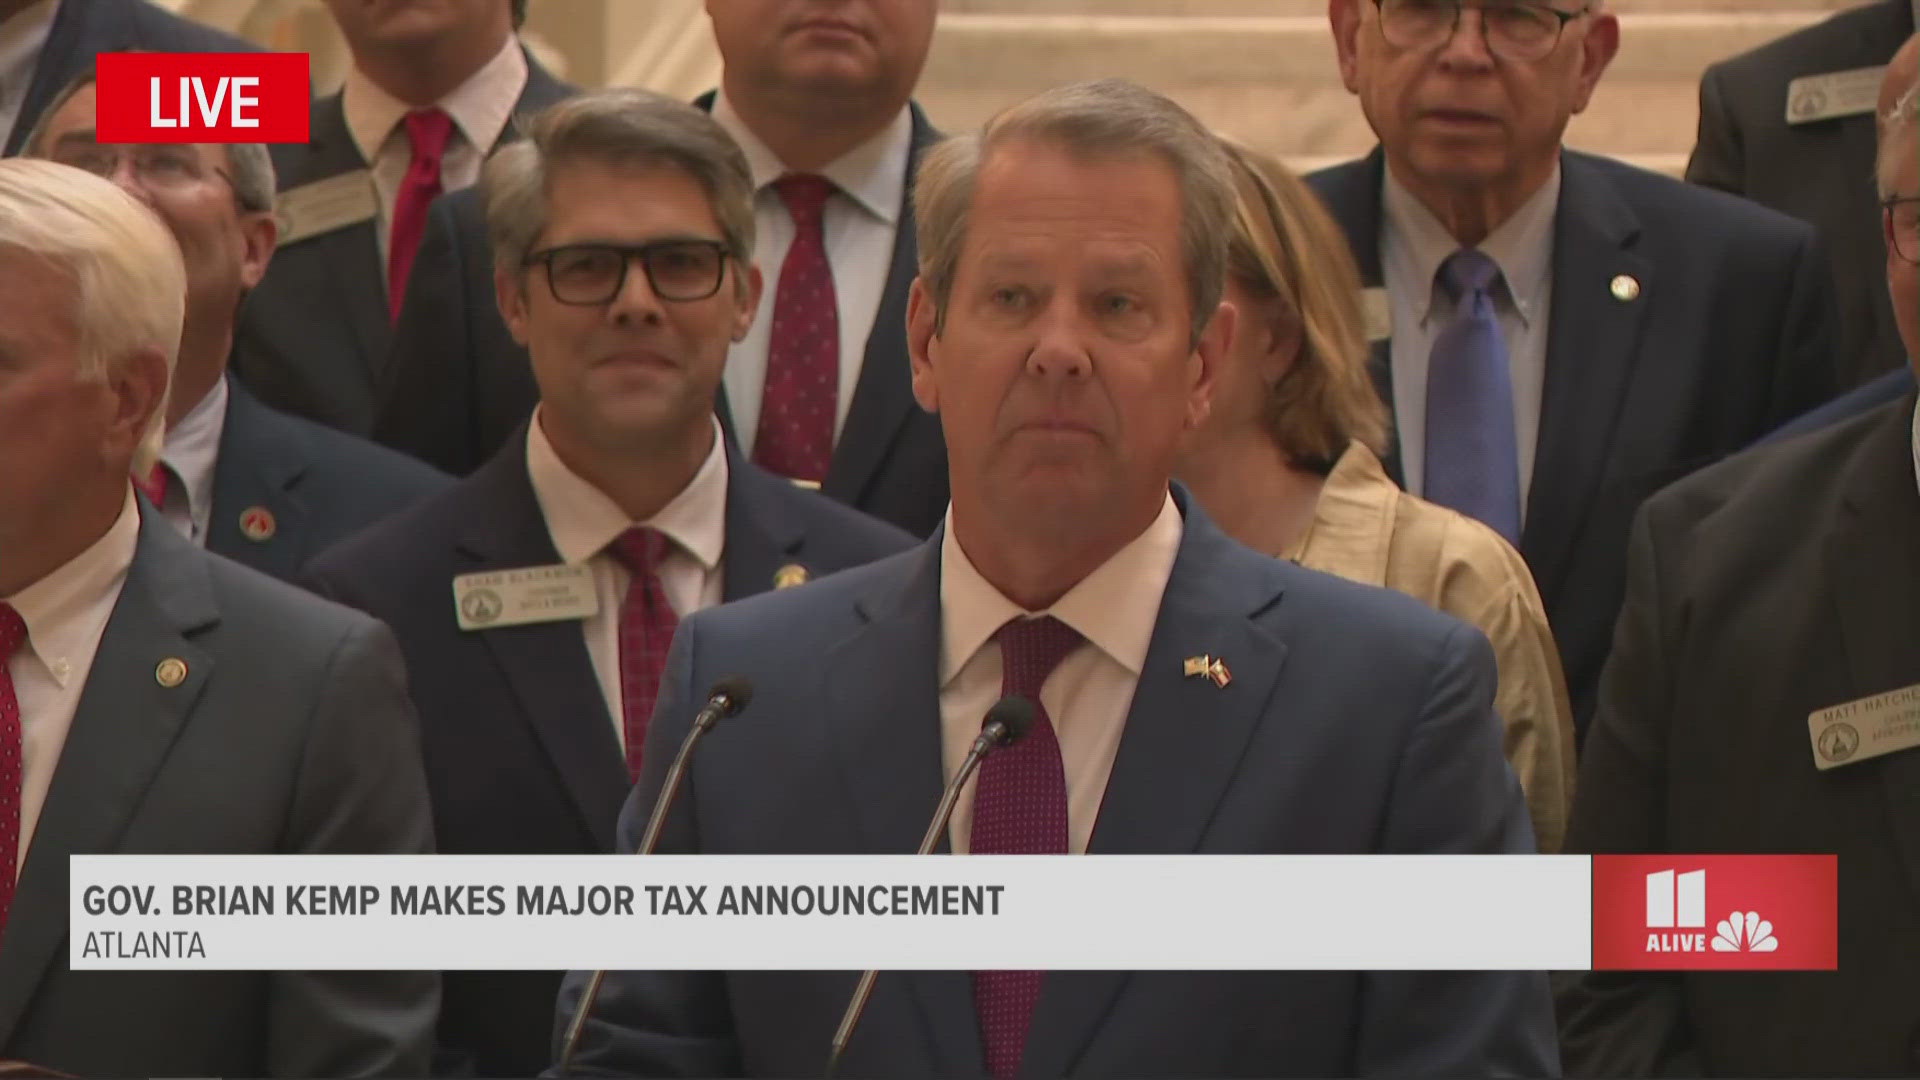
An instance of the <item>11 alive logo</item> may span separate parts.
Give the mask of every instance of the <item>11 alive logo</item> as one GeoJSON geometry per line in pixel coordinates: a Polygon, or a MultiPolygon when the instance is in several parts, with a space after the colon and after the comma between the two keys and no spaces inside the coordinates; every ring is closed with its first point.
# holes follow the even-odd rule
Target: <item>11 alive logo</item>
{"type": "Polygon", "coordinates": [[[96,60],[96,137],[102,143],[306,143],[309,138],[310,104],[309,57],[307,53],[101,53],[96,60]]]}
{"type": "Polygon", "coordinates": [[[1834,970],[1837,966],[1837,858],[1831,855],[1691,856],[1593,856],[1593,970],[1834,970]]]}

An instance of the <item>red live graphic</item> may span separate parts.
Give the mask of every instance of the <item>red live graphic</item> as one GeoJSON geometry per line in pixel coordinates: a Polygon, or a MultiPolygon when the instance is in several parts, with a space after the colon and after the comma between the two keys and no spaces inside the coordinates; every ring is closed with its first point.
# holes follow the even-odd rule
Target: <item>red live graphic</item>
{"type": "Polygon", "coordinates": [[[307,143],[310,115],[309,58],[306,53],[102,53],[97,56],[96,136],[100,142],[307,143]]]}
{"type": "Polygon", "coordinates": [[[1593,856],[1593,970],[1833,970],[1837,968],[1837,857],[1830,855],[1609,856],[1593,856]]]}

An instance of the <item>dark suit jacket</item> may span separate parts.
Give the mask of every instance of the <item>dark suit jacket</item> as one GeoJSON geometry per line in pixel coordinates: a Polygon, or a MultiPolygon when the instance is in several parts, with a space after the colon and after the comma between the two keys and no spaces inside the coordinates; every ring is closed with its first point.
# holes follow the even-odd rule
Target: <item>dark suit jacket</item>
{"type": "MultiPolygon", "coordinates": [[[[1563,184],[1554,236],[1552,303],[1538,444],[1520,550],[1533,571],[1560,649],[1579,732],[1584,733],[1621,596],[1630,516],[1643,499],[1667,483],[1748,444],[1833,395],[1831,285],[1811,228],[1769,210],[1599,157],[1567,151],[1562,156],[1563,184]],[[1620,274],[1637,280],[1641,293],[1629,303],[1614,299],[1610,282],[1620,274]]],[[[1366,285],[1382,286],[1380,193],[1385,159],[1379,153],[1309,177],[1349,236],[1366,285]]],[[[1375,380],[1390,408],[1394,402],[1387,344],[1374,347],[1375,380]]],[[[1398,451],[1389,455],[1388,469],[1399,480],[1398,451]]]]}
{"type": "Polygon", "coordinates": [[[21,109],[4,145],[4,157],[19,154],[26,138],[52,100],[78,75],[92,72],[97,53],[124,51],[183,52],[253,52],[259,48],[241,39],[173,14],[147,0],[75,0],[60,5],[38,60],[21,109]]]}
{"type": "MultiPolygon", "coordinates": [[[[529,415],[538,398],[525,349],[514,342],[498,311],[482,201],[473,189],[435,200],[396,334],[374,438],[462,476],[487,459],[529,415]]],[[[850,408],[821,491],[921,537],[933,530],[945,512],[949,492],[945,445],[937,417],[918,408],[912,396],[906,338],[906,299],[917,270],[911,179],[922,152],[940,138],[916,105],[906,188],[889,277],[870,334],[850,408]]],[[[719,409],[724,426],[733,431],[723,394],[719,409]]],[[[769,280],[765,304],[772,304],[773,280],[769,280]]],[[[710,108],[711,94],[696,104],[710,108]]]]}
{"type": "MultiPolygon", "coordinates": [[[[1478,632],[1403,596],[1308,571],[1235,545],[1177,488],[1186,527],[1088,850],[1094,853],[1520,853],[1534,850],[1525,804],[1501,753],[1492,651],[1478,632]],[[1182,676],[1182,658],[1199,649],[1229,659],[1236,677],[1226,689],[1182,676]]],[[[940,536],[914,550],[813,586],[700,613],[683,624],[670,656],[641,779],[621,816],[621,849],[633,850],[674,748],[714,679],[738,671],[755,685],[754,704],[705,740],[659,849],[676,853],[908,853],[914,851],[943,789],[938,688],[940,536]]],[[[1076,972],[1047,975],[1021,1069],[1022,1076],[1545,1075],[1557,1068],[1545,976],[1537,973],[1076,972]]],[[[855,972],[610,973],[576,1060],[585,1071],[662,1076],[817,1076],[855,972]]],[[[843,1063],[847,1076],[982,1076],[984,1063],[967,972],[885,972],[843,1063]]],[[[572,974],[561,996],[561,1019],[571,1012],[584,979],[572,974]]]]}
{"type": "Polygon", "coordinates": [[[1685,174],[1690,181],[1744,196],[1817,226],[1832,261],[1841,314],[1837,344],[1842,386],[1854,386],[1906,362],[1885,284],[1883,234],[1874,181],[1876,142],[1872,112],[1795,125],[1787,123],[1789,85],[1794,79],[1886,64],[1914,29],[1910,0],[1875,0],[1708,68],[1701,82],[1698,139],[1685,174]]]}
{"type": "MultiPolygon", "coordinates": [[[[449,582],[459,574],[559,562],[525,468],[524,434],[516,434],[484,468],[456,486],[327,553],[313,564],[310,575],[318,591],[369,612],[392,626],[403,644],[425,733],[426,758],[440,850],[455,853],[576,854],[612,851],[616,818],[630,786],[623,756],[577,622],[557,622],[468,633],[457,629],[449,582]]],[[[910,546],[910,536],[734,458],[729,461],[723,596],[729,601],[770,589],[781,566],[797,563],[820,575],[871,561],[910,546]]],[[[471,1053],[481,1076],[533,1075],[549,1063],[548,1034],[560,974],[551,972],[448,973],[440,1036],[449,1051],[471,1053]]]]}
{"type": "Polygon", "coordinates": [[[1911,369],[1903,365],[1868,382],[1799,417],[1775,431],[1757,445],[1775,442],[1824,428],[1840,421],[1854,417],[1913,392],[1916,385],[1911,369]]]}
{"type": "MultiPolygon", "coordinates": [[[[371,432],[380,375],[393,335],[374,219],[367,220],[286,244],[277,249],[264,280],[245,298],[236,335],[234,371],[267,405],[360,436],[371,432]]],[[[280,192],[367,167],[346,125],[339,92],[313,102],[309,144],[272,146],[280,192]]],[[[534,113],[573,92],[529,57],[527,78],[515,114],[534,113]]],[[[495,146],[518,137],[517,124],[509,122],[495,146]]]]}
{"type": "Polygon", "coordinates": [[[146,507],[139,547],[83,691],[22,871],[0,951],[0,1055],[80,1075],[317,1076],[419,1075],[427,1063],[439,994],[437,976],[422,972],[74,972],[67,969],[70,854],[413,854],[431,852],[431,826],[415,722],[398,649],[384,626],[197,549],[146,507]],[[187,663],[187,680],[171,690],[155,682],[156,665],[171,656],[187,663]]]}
{"type": "Polygon", "coordinates": [[[282,580],[291,580],[309,558],[336,542],[449,485],[452,479],[410,458],[337,431],[268,408],[230,378],[228,406],[217,459],[207,549],[282,580]],[[261,508],[273,515],[274,532],[263,540],[249,539],[241,525],[244,514],[261,508]]]}
{"type": "Polygon", "coordinates": [[[1920,505],[1910,447],[1912,397],[1825,431],[1739,456],[1674,486],[1648,502],[1634,528],[1628,597],[1582,766],[1567,844],[1568,852],[1837,853],[1839,880],[1839,971],[1830,973],[1589,974],[1564,982],[1559,1006],[1568,1075],[1912,1075],[1920,1064],[1920,935],[1920,751],[1907,750],[1819,772],[1810,745],[1810,712],[1920,682],[1920,505]]]}

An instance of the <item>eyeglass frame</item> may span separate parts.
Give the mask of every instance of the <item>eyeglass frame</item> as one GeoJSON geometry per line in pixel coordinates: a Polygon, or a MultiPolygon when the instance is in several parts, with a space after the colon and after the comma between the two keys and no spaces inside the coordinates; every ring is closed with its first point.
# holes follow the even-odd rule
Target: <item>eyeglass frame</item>
{"type": "MultiPolygon", "coordinates": [[[[89,173],[111,181],[123,163],[128,164],[141,187],[150,192],[157,190],[171,190],[164,185],[157,188],[147,183],[141,170],[132,161],[140,153],[159,147],[179,147],[187,144],[165,143],[89,143],[96,148],[117,147],[117,152],[112,155],[110,168],[104,172],[99,172],[60,158],[55,152],[49,152],[48,160],[89,173]]],[[[219,165],[209,165],[210,172],[225,181],[230,190],[238,197],[237,185],[229,171],[219,165]]]]}
{"type": "Polygon", "coordinates": [[[640,260],[650,290],[663,301],[677,303],[696,303],[712,298],[726,282],[728,265],[737,262],[737,254],[728,242],[702,237],[682,237],[650,241],[638,245],[589,242],[556,245],[528,253],[520,262],[524,270],[543,264],[550,294],[556,302],[572,306],[593,307],[611,303],[625,289],[632,262],[640,260]],[[569,300],[562,297],[553,279],[552,260],[556,255],[580,249],[616,251],[623,256],[619,275],[614,286],[604,298],[592,301],[569,300]],[[684,297],[668,296],[657,287],[652,267],[646,257],[648,252],[663,248],[688,246],[711,248],[719,257],[718,268],[713,285],[708,291],[698,296],[684,297]]]}
{"type": "MultiPolygon", "coordinates": [[[[1509,56],[1495,48],[1484,15],[1480,22],[1480,33],[1483,45],[1490,55],[1520,62],[1529,62],[1541,59],[1553,53],[1563,39],[1566,27],[1573,21],[1593,12],[1595,4],[1591,0],[1576,11],[1567,12],[1544,2],[1531,3],[1523,2],[1496,3],[1491,6],[1534,8],[1554,15],[1558,20],[1551,44],[1536,56],[1509,56]]],[[[1445,36],[1437,38],[1433,45],[1444,46],[1458,34],[1462,10],[1470,6],[1484,10],[1490,4],[1483,2],[1469,4],[1462,0],[1450,0],[1453,7],[1453,20],[1445,36]]],[[[1409,49],[1418,47],[1398,44],[1387,38],[1385,4],[1389,0],[1374,0],[1376,11],[1380,17],[1377,21],[1382,40],[1396,48],[1409,49]]]]}
{"type": "Polygon", "coordinates": [[[1920,204],[1920,195],[1910,196],[1893,196],[1882,200],[1880,204],[1882,212],[1884,237],[1890,251],[1903,261],[1911,265],[1920,266],[1920,226],[1908,237],[1915,248],[1912,254],[1907,253],[1898,239],[1893,220],[1896,207],[1912,204],[1920,204]]]}

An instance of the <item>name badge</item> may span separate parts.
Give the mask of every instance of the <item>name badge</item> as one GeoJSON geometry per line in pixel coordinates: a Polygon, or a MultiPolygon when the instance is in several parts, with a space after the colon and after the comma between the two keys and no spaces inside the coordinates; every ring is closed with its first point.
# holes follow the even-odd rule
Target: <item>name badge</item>
{"type": "Polygon", "coordinates": [[[361,169],[305,184],[281,193],[276,198],[276,220],[279,228],[278,245],[282,246],[373,219],[377,212],[377,197],[369,170],[361,169]]]}
{"type": "Polygon", "coordinates": [[[1819,710],[1809,715],[1809,727],[1816,767],[1823,771],[1886,754],[1920,746],[1920,684],[1819,710]]]}
{"type": "Polygon", "coordinates": [[[562,564],[459,575],[452,583],[459,629],[468,631],[529,624],[582,619],[597,614],[599,607],[590,569],[585,564],[562,564]]]}
{"type": "Polygon", "coordinates": [[[1788,88],[1785,119],[1790,126],[1871,113],[1875,111],[1886,67],[1883,65],[1799,78],[1792,81],[1788,88]]]}
{"type": "Polygon", "coordinates": [[[1392,316],[1390,302],[1386,289],[1381,287],[1364,288],[1362,295],[1363,323],[1368,343],[1390,339],[1392,331],[1392,316]]]}

